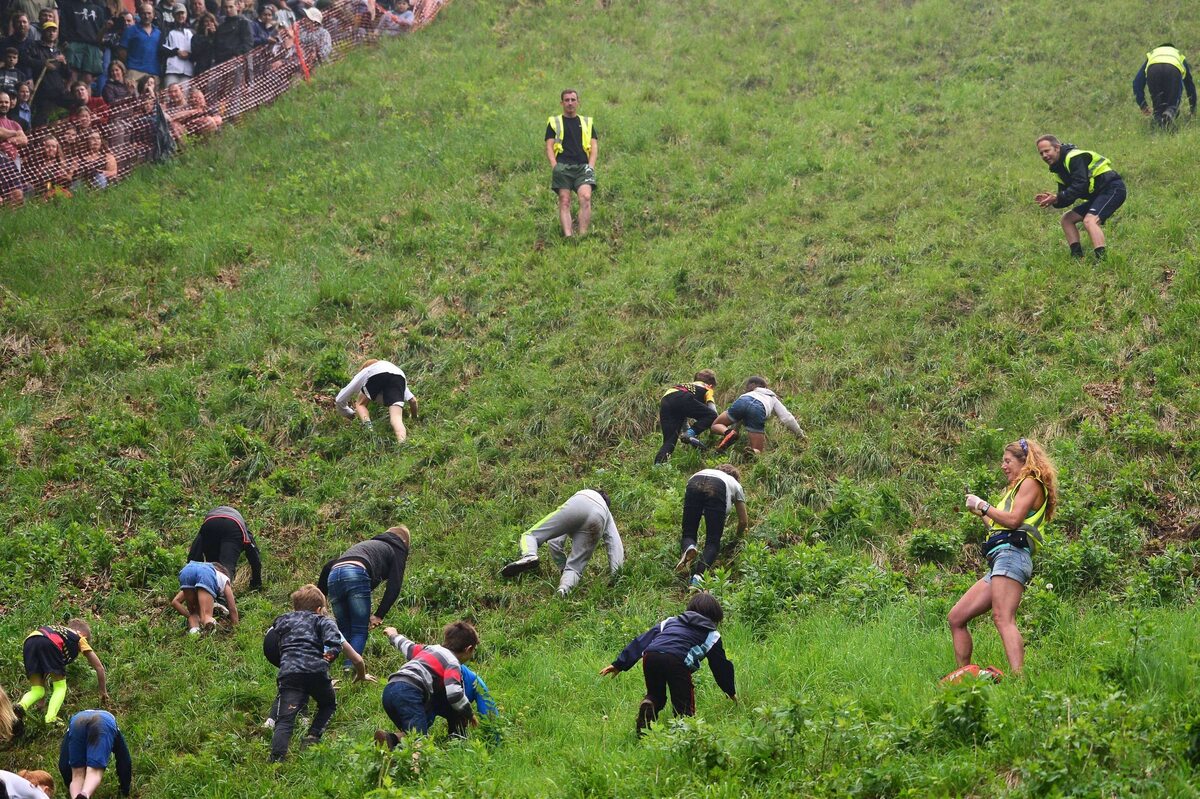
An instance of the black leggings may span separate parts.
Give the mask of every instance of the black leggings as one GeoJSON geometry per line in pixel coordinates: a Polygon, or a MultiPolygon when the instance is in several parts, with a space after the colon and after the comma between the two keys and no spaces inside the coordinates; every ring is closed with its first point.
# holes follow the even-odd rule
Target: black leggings
{"type": "Polygon", "coordinates": [[[693,574],[701,574],[714,563],[720,549],[722,536],[727,514],[727,486],[720,478],[708,476],[697,476],[689,480],[685,491],[682,527],[681,550],[696,545],[699,526],[702,516],[705,523],[705,539],[703,551],[693,566],[693,574]]]}
{"type": "Polygon", "coordinates": [[[656,716],[666,705],[668,687],[674,713],[678,716],[693,716],[695,712],[694,685],[691,673],[678,656],[653,651],[643,654],[643,670],[646,687],[646,698],[653,702],[656,716]]]}
{"type": "Polygon", "coordinates": [[[677,444],[679,436],[690,418],[695,420],[694,431],[698,435],[706,431],[717,417],[716,412],[690,392],[684,391],[673,391],[663,397],[660,403],[660,424],[663,436],[663,443],[655,458],[655,463],[662,463],[668,460],[677,444]]]}
{"type": "Polygon", "coordinates": [[[251,588],[258,588],[261,584],[261,563],[257,549],[253,544],[245,545],[242,528],[230,518],[216,517],[204,522],[192,544],[188,556],[188,560],[215,563],[220,563],[226,570],[230,579],[235,578],[240,557],[244,551],[251,567],[251,588]]]}

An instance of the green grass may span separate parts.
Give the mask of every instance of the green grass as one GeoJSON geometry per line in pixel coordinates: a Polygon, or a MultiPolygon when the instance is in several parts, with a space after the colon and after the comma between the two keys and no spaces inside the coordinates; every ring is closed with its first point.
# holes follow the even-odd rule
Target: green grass
{"type": "MultiPolygon", "coordinates": [[[[20,637],[35,624],[90,613],[135,758],[137,797],[358,796],[390,780],[378,795],[1194,795],[1200,698],[1194,683],[1198,418],[1196,318],[1200,309],[1194,128],[1152,137],[1130,99],[1129,82],[1147,48],[1168,37],[1188,49],[1200,30],[1183,2],[982,6],[959,3],[591,3],[454,0],[427,31],[348,56],[231,132],[103,193],[0,215],[0,561],[0,685],[21,694],[20,637]],[[376,688],[346,687],[325,744],[268,769],[261,722],[275,690],[259,637],[294,588],[349,543],[401,521],[413,529],[414,551],[394,624],[426,639],[455,617],[475,618],[484,637],[478,665],[504,711],[500,745],[424,743],[417,775],[407,754],[385,761],[369,746],[370,730],[385,723],[376,688]],[[633,740],[639,673],[604,682],[595,674],[634,635],[685,601],[672,574],[683,480],[708,460],[681,449],[667,469],[651,469],[660,387],[709,365],[718,371],[722,406],[747,374],[765,373],[808,432],[802,442],[772,428],[769,453],[743,465],[753,527],[716,577],[741,694],[733,706],[700,674],[697,721],[633,740]],[[1023,434],[1045,440],[1063,475],[1063,503],[1019,618],[1029,645],[1026,679],[944,692],[935,681],[953,666],[944,614],[980,571],[977,521],[961,512],[961,485],[995,494],[1002,444],[1023,434]],[[246,622],[235,635],[188,641],[165,604],[201,514],[226,501],[246,512],[266,552],[268,591],[242,597],[246,622]],[[523,529],[579,487],[599,484],[610,490],[630,563],[612,585],[595,564],[569,602],[553,602],[550,569],[514,584],[495,577],[523,529]],[[1046,131],[1109,156],[1130,185],[1130,199],[1110,226],[1105,265],[1069,260],[1055,216],[1031,203],[1051,183],[1032,142],[1046,131]],[[577,87],[602,140],[594,237],[565,243],[558,234],[540,134],[563,86],[577,87]],[[423,409],[399,451],[335,415],[331,396],[366,355],[388,356],[406,369],[423,409]]],[[[37,729],[0,767],[51,766],[57,742],[37,729]]],[[[73,671],[68,710],[94,703],[94,677],[73,671]]],[[[1004,662],[987,619],[976,625],[979,662],[1004,662]]],[[[366,653],[374,673],[393,671],[399,658],[374,640],[366,653]]]]}

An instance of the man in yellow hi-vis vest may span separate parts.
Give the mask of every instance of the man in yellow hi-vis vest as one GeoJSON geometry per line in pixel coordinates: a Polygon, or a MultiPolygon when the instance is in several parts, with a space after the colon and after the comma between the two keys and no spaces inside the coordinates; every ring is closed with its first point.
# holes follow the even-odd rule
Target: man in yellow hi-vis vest
{"type": "Polygon", "coordinates": [[[1072,144],[1060,142],[1054,135],[1044,135],[1035,140],[1039,155],[1059,182],[1058,192],[1041,192],[1033,198],[1042,207],[1063,208],[1077,202],[1076,206],[1062,216],[1061,223],[1073,257],[1082,258],[1083,253],[1078,226],[1081,221],[1094,247],[1094,254],[1098,261],[1104,257],[1106,246],[1102,225],[1125,201],[1127,194],[1125,183],[1113,168],[1109,159],[1097,153],[1076,147],[1072,144]]]}
{"type": "Polygon", "coordinates": [[[598,151],[597,133],[590,117],[580,117],[578,113],[579,97],[575,89],[562,90],[560,97],[563,113],[548,119],[545,136],[547,157],[552,167],[551,189],[557,193],[559,214],[564,236],[571,237],[573,233],[571,210],[571,192],[577,192],[579,197],[579,217],[578,234],[585,235],[589,228],[592,211],[591,198],[595,185],[595,167],[598,151]]]}
{"type": "Polygon", "coordinates": [[[1133,82],[1135,100],[1145,116],[1153,115],[1154,124],[1160,127],[1171,126],[1178,114],[1184,89],[1186,89],[1192,115],[1196,112],[1197,92],[1189,64],[1185,56],[1170,43],[1163,43],[1148,53],[1133,82]],[[1148,87],[1151,103],[1146,102],[1145,91],[1148,87]]]}

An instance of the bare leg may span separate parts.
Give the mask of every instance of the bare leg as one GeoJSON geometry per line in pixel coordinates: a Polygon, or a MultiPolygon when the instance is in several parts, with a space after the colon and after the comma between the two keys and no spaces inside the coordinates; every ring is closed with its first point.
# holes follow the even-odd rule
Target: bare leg
{"type": "Polygon", "coordinates": [[[403,408],[397,405],[389,406],[389,416],[391,425],[397,439],[397,442],[401,444],[405,443],[407,436],[406,428],[403,422],[403,408]]]}
{"type": "Polygon", "coordinates": [[[1015,623],[1015,615],[1023,594],[1024,586],[1018,581],[1002,576],[994,576],[992,580],[992,613],[994,622],[1003,644],[1010,667],[1014,674],[1019,674],[1023,668],[1023,639],[1015,623]]]}
{"type": "Polygon", "coordinates": [[[973,647],[973,642],[968,629],[968,622],[986,612],[992,607],[992,592],[991,585],[981,578],[962,596],[947,616],[951,631],[956,663],[960,667],[970,664],[973,647]]]}
{"type": "Polygon", "coordinates": [[[1083,225],[1091,240],[1093,248],[1105,247],[1105,238],[1098,215],[1089,213],[1083,217],[1083,225]]]}
{"type": "Polygon", "coordinates": [[[216,623],[213,617],[213,611],[214,597],[206,591],[197,589],[195,592],[198,606],[198,615],[201,628],[208,628],[216,623]]]}
{"type": "Polygon", "coordinates": [[[727,425],[714,421],[710,426],[710,430],[719,437],[724,435],[728,429],[727,425]]]}
{"type": "Polygon", "coordinates": [[[1061,224],[1065,234],[1068,244],[1072,245],[1080,243],[1080,235],[1077,226],[1084,218],[1073,211],[1069,211],[1061,217],[1061,224]]]}
{"type": "Polygon", "coordinates": [[[72,777],[69,788],[69,792],[72,799],[80,794],[83,790],[84,783],[86,772],[85,768],[80,767],[72,768],[72,777]]]}
{"type": "Polygon", "coordinates": [[[588,232],[592,211],[591,197],[592,195],[592,186],[588,185],[579,186],[578,192],[579,198],[579,234],[584,236],[588,232]]]}
{"type": "Polygon", "coordinates": [[[727,412],[723,412],[718,415],[716,420],[712,423],[711,428],[715,431],[722,433],[726,431],[728,427],[734,424],[734,421],[727,412]],[[718,431],[718,427],[723,428],[718,431]]]}
{"type": "Polygon", "coordinates": [[[84,796],[89,797],[97,790],[102,780],[104,773],[104,769],[91,767],[87,767],[83,782],[82,790],[81,791],[84,796]]]}
{"type": "Polygon", "coordinates": [[[360,421],[366,423],[370,421],[370,415],[368,406],[368,402],[365,397],[361,396],[354,406],[355,414],[360,421]]]}
{"type": "Polygon", "coordinates": [[[766,438],[764,433],[748,432],[747,434],[752,451],[756,454],[761,454],[765,449],[766,438]]]}
{"type": "Polygon", "coordinates": [[[558,194],[559,201],[558,204],[559,216],[564,236],[570,238],[573,234],[572,230],[571,207],[571,191],[568,189],[559,189],[558,194]]]}
{"type": "Polygon", "coordinates": [[[188,622],[189,628],[195,628],[200,626],[200,607],[197,595],[198,591],[195,589],[183,589],[184,599],[188,612],[188,622]]]}

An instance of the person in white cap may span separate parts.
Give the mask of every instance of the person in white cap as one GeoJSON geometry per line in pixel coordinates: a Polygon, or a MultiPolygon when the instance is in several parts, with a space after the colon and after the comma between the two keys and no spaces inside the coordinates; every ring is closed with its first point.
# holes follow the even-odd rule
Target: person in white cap
{"type": "Polygon", "coordinates": [[[323,62],[328,60],[331,55],[333,47],[331,37],[328,30],[323,26],[323,13],[315,7],[304,8],[304,15],[307,21],[301,21],[300,41],[306,57],[310,63],[323,62]]]}
{"type": "Polygon", "coordinates": [[[163,47],[166,52],[164,86],[168,88],[174,85],[184,83],[194,75],[194,67],[191,59],[193,30],[188,24],[188,10],[182,3],[176,3],[172,10],[172,20],[165,37],[163,47]]]}

